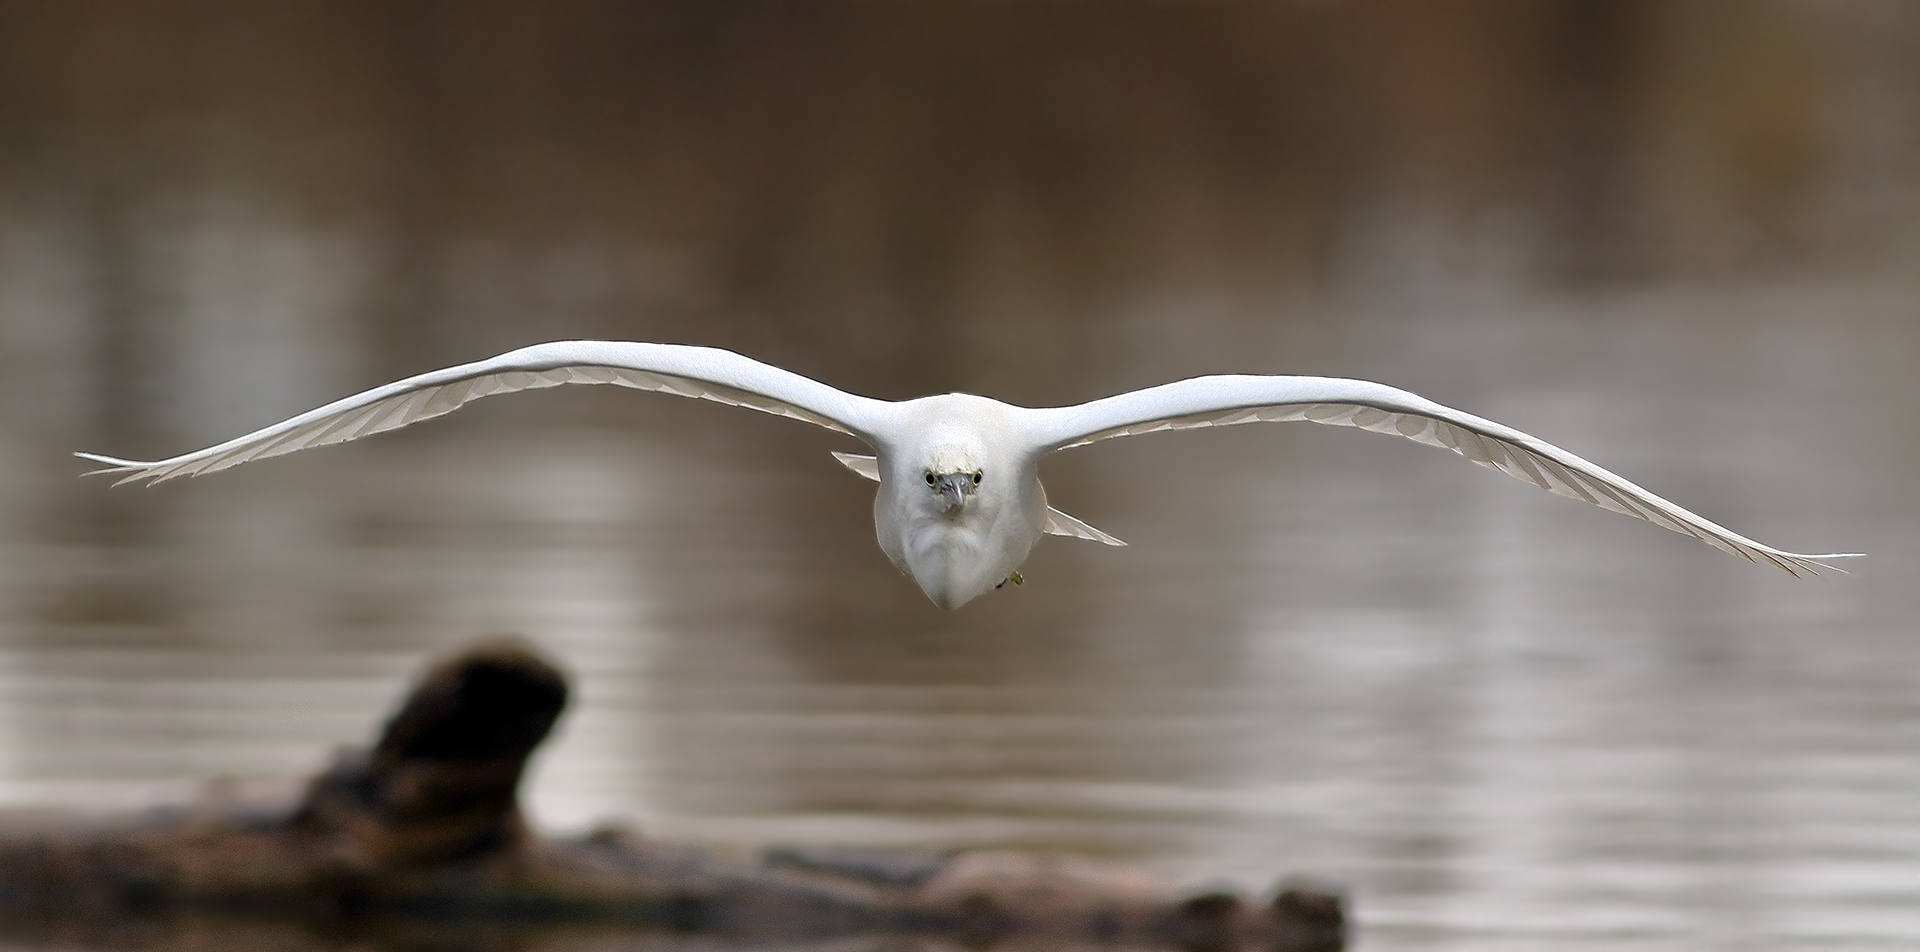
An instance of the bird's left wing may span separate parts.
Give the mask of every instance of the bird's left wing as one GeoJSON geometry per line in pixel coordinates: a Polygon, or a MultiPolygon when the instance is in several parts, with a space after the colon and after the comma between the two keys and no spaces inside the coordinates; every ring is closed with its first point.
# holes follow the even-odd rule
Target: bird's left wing
{"type": "Polygon", "coordinates": [[[1032,438],[1044,451],[1076,447],[1104,439],[1168,430],[1262,422],[1301,421],[1362,428],[1448,449],[1477,464],[1494,469],[1553,492],[1648,521],[1757,562],[1771,563],[1797,576],[1830,567],[1825,560],[1853,557],[1858,553],[1810,555],[1791,553],[1760,544],[1703,518],[1565,450],[1517,430],[1378,383],[1351,379],[1293,376],[1226,375],[1194,378],[1073,406],[1032,410],[1032,438]]]}
{"type": "Polygon", "coordinates": [[[216,446],[164,460],[146,462],[82,453],[75,455],[109,465],[96,473],[125,474],[121,482],[146,478],[154,482],[213,472],[253,460],[362,437],[442,415],[483,396],[571,384],[608,384],[716,401],[805,421],[872,442],[886,417],[887,402],[852,395],[805,377],[721,349],[682,345],[608,341],[563,341],[530,346],[481,361],[421,374],[354,395],[216,446]]]}

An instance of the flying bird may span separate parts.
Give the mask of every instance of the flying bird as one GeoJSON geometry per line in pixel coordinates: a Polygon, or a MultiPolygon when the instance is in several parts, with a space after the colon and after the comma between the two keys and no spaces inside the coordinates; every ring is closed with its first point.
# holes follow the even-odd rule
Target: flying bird
{"type": "Polygon", "coordinates": [[[1440,447],[1549,491],[1652,522],[1725,551],[1802,576],[1858,553],[1796,554],[1766,546],[1709,521],[1573,454],[1525,433],[1382,384],[1359,380],[1306,376],[1220,375],[1193,378],[1071,406],[1030,409],[970,394],[952,393],[895,402],[858,396],[726,350],[699,346],[613,341],[560,341],[530,346],[477,362],[425,373],[356,394],[216,446],[149,463],[80,452],[126,482],[203,475],[256,459],[358,438],[445,414],[482,396],[570,384],[608,384],[710,400],[800,420],[859,438],[875,455],[833,454],[844,466],[879,484],[873,510],[880,549],[941,609],[954,609],[1019,576],[1018,569],[1042,534],[1070,536],[1117,546],[1125,543],[1050,506],[1037,471],[1044,455],[1106,439],[1160,431],[1259,422],[1301,421],[1362,428],[1440,447]]]}

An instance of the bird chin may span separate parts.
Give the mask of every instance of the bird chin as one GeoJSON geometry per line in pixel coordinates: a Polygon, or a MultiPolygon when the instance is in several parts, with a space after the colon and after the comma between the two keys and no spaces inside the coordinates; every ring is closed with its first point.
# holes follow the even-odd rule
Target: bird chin
{"type": "Polygon", "coordinates": [[[942,588],[936,585],[922,585],[923,590],[935,606],[944,610],[957,610],[980,593],[976,592],[963,594],[953,589],[942,588]]]}
{"type": "Polygon", "coordinates": [[[938,607],[949,610],[957,609],[992,588],[999,580],[989,568],[978,540],[971,532],[959,528],[925,534],[913,547],[908,559],[912,577],[929,599],[938,607]]]}

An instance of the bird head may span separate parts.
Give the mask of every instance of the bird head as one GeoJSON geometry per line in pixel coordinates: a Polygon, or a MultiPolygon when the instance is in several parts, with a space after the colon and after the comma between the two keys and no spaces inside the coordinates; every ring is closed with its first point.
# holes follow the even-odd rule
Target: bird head
{"type": "Polygon", "coordinates": [[[985,472],[976,453],[969,447],[952,443],[943,443],[933,448],[923,467],[923,480],[928,491],[936,497],[948,512],[959,512],[967,506],[983,483],[985,472]]]}

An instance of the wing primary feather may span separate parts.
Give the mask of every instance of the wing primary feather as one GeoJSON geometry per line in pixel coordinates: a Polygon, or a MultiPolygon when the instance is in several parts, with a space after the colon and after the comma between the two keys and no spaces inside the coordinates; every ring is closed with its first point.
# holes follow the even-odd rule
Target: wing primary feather
{"type": "Polygon", "coordinates": [[[1368,381],[1319,377],[1229,375],[1194,378],[1077,405],[1032,411],[1036,442],[1042,451],[1072,448],[1105,439],[1163,430],[1259,421],[1304,420],[1325,425],[1354,426],[1448,449],[1466,459],[1563,496],[1654,523],[1754,561],[1764,560],[1795,575],[1818,574],[1821,569],[1844,571],[1829,561],[1857,557],[1858,553],[1798,554],[1768,547],[1684,509],[1591,462],[1513,428],[1429,401],[1412,393],[1368,381]]]}
{"type": "Polygon", "coordinates": [[[125,474],[120,482],[143,479],[153,482],[211,472],[244,462],[378,433],[442,415],[483,396],[571,384],[613,384],[716,401],[809,422],[875,443],[896,418],[892,404],[843,392],[816,381],[724,350],[694,346],[610,341],[562,341],[522,348],[490,359],[429,372],[359,393],[232,440],[191,453],[152,462],[80,454],[109,466],[101,472],[125,474]]]}

